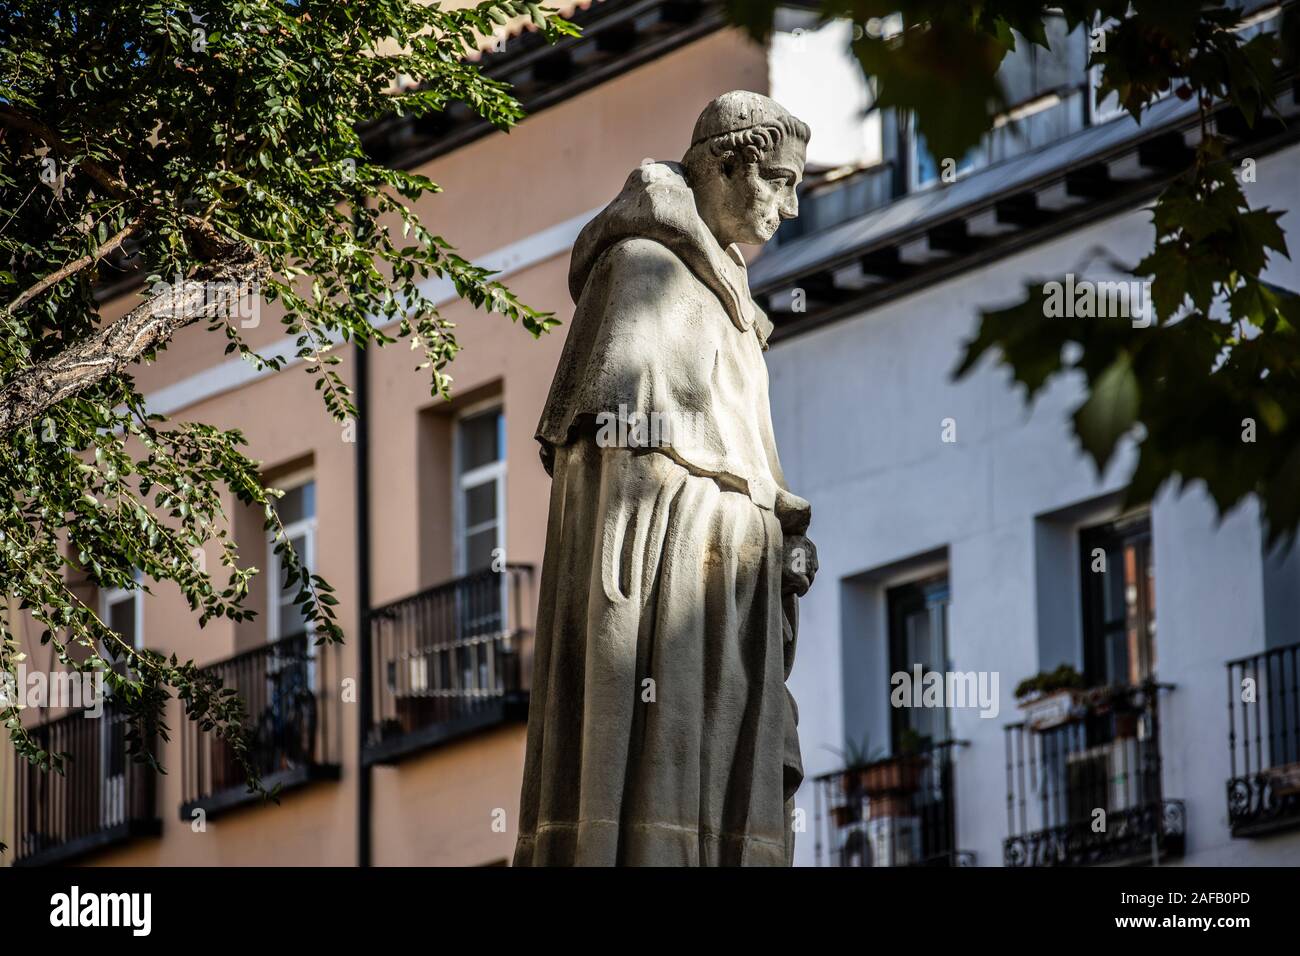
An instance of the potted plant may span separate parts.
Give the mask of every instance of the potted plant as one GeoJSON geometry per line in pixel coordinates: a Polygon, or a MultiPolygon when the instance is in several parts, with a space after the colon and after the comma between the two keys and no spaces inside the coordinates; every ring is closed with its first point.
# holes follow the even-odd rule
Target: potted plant
{"type": "Polygon", "coordinates": [[[1068,664],[1063,664],[1052,671],[1044,671],[1023,680],[1015,688],[1015,695],[1031,729],[1041,732],[1064,724],[1074,716],[1084,684],[1084,679],[1075,668],[1068,664]]]}
{"type": "Polygon", "coordinates": [[[868,768],[877,761],[881,760],[885,755],[883,748],[871,748],[869,742],[869,735],[865,735],[860,742],[848,740],[844,749],[827,748],[843,761],[844,768],[840,776],[841,789],[846,796],[863,793],[864,788],[864,776],[868,768]]]}
{"type": "Polygon", "coordinates": [[[893,756],[875,761],[863,769],[863,788],[869,800],[869,813],[874,818],[905,816],[908,812],[913,796],[920,787],[922,775],[930,760],[925,751],[932,741],[909,727],[900,734],[898,752],[893,756]]]}
{"type": "Polygon", "coordinates": [[[884,751],[879,748],[870,748],[869,737],[864,735],[860,742],[847,740],[844,749],[826,748],[837,755],[843,762],[844,768],[839,775],[841,792],[844,798],[842,802],[831,802],[830,813],[838,827],[843,828],[861,820],[862,813],[865,777],[868,767],[884,755],[884,751]]]}

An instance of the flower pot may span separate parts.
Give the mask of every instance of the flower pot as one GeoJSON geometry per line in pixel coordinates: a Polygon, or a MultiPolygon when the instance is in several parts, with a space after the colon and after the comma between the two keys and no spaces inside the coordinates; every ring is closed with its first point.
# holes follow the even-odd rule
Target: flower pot
{"type": "Polygon", "coordinates": [[[1025,721],[1032,730],[1040,732],[1063,725],[1072,719],[1078,704],[1079,692],[1073,689],[1066,688],[1050,692],[1022,701],[1019,706],[1025,713],[1025,721]]]}
{"type": "Polygon", "coordinates": [[[911,812],[912,793],[894,792],[884,792],[870,797],[868,807],[868,814],[871,820],[889,819],[909,816],[911,812]]]}
{"type": "Polygon", "coordinates": [[[873,800],[884,794],[904,794],[909,795],[919,788],[922,774],[928,762],[926,755],[906,755],[880,761],[862,769],[862,790],[873,800]]]}

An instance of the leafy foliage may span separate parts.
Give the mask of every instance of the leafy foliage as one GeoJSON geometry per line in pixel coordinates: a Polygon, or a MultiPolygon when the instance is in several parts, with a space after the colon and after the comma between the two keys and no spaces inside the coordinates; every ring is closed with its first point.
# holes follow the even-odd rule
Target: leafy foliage
{"type": "MultiPolygon", "coordinates": [[[[186,8],[140,0],[83,0],[71,4],[21,0],[0,4],[0,426],[0,581],[11,605],[1,622],[0,674],[13,671],[22,656],[12,617],[15,608],[31,613],[63,666],[103,672],[113,695],[139,725],[161,728],[164,703],[175,692],[191,718],[245,752],[242,705],[188,662],[132,650],[87,605],[70,582],[82,579],[101,589],[177,585],[202,624],[217,618],[248,620],[255,613],[244,604],[256,568],[240,566],[222,496],[259,510],[319,643],[343,639],[330,586],[298,560],[240,432],[150,415],[130,373],[132,361],[157,359],[174,329],[199,321],[257,368],[280,369],[287,359],[262,357],[246,344],[231,304],[255,294],[279,306],[283,326],[330,414],[341,423],[357,414],[334,353],[339,342],[383,345],[406,339],[420,354],[434,394],[447,395],[456,338],[426,292],[431,278],[449,279],[462,299],[510,318],[537,336],[555,320],[528,307],[421,221],[411,204],[439,188],[423,176],[370,163],[357,130],[393,114],[424,116],[461,101],[502,129],[521,119],[521,109],[504,85],[483,75],[468,57],[498,25],[525,16],[552,41],[576,29],[535,4],[503,0],[457,11],[413,0],[296,0],[292,3],[196,0],[186,8]],[[140,304],[126,319],[106,320],[98,293],[126,253],[146,278],[140,304]],[[100,341],[96,334],[130,319],[148,331],[100,341]],[[206,550],[218,553],[225,584],[206,571],[206,550]],[[207,297],[204,283],[226,291],[207,297]]],[[[21,756],[46,768],[60,761],[33,743],[12,705],[2,715],[21,756]]]]}
{"type": "MultiPolygon", "coordinates": [[[[1222,514],[1253,493],[1269,529],[1270,544],[1294,537],[1300,517],[1300,299],[1259,277],[1273,255],[1288,255],[1278,210],[1249,207],[1226,142],[1211,118],[1222,109],[1251,127],[1275,114],[1274,91],[1282,78],[1293,76],[1300,23],[1294,4],[1285,5],[1280,29],[1243,39],[1241,11],[1219,2],[1189,3],[1172,0],[1078,0],[1050,4],[1020,0],[954,3],[935,0],[822,0],[822,16],[850,18],[860,26],[892,21],[895,29],[861,29],[853,49],[875,84],[878,106],[908,111],[935,156],[961,157],[990,130],[1006,103],[996,73],[1005,56],[1023,42],[1048,47],[1048,18],[1058,16],[1090,33],[1090,65],[1099,68],[1099,97],[1112,95],[1138,122],[1156,99],[1168,93],[1196,104],[1202,135],[1185,171],[1164,190],[1153,205],[1154,248],[1136,265],[1110,264],[1149,284],[1155,314],[1148,328],[1110,319],[1048,317],[1044,276],[1026,286],[1023,302],[986,313],[955,374],[968,375],[985,354],[998,355],[1031,399],[1051,378],[1067,372],[1082,373],[1088,395],[1072,417],[1075,433],[1099,469],[1104,469],[1122,440],[1136,440],[1139,458],[1127,491],[1130,504],[1149,500],[1166,481],[1203,481],[1222,514]]],[[[728,3],[732,20],[761,37],[772,29],[774,1],[728,3]]]]}
{"type": "Polygon", "coordinates": [[[1018,701],[1028,697],[1048,694],[1065,689],[1084,689],[1086,682],[1082,675],[1071,665],[1063,663],[1052,671],[1043,671],[1021,680],[1014,689],[1014,695],[1018,701]]]}

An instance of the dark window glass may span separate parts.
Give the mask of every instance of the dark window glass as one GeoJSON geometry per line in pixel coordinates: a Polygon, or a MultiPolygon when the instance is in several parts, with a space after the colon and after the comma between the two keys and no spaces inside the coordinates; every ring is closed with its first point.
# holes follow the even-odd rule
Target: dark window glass
{"type": "MultiPolygon", "coordinates": [[[[890,675],[906,671],[914,680],[918,664],[922,676],[929,672],[946,673],[949,669],[947,632],[949,596],[947,576],[943,576],[894,588],[888,592],[890,631],[890,675]]],[[[942,743],[950,738],[950,717],[947,707],[892,707],[893,749],[898,752],[904,732],[909,730],[933,743],[942,743]]]]}
{"type": "Polygon", "coordinates": [[[134,595],[129,595],[115,601],[110,605],[107,624],[109,628],[118,634],[128,646],[134,646],[136,629],[136,603],[134,595]]]}
{"type": "Polygon", "coordinates": [[[466,491],[466,529],[475,529],[479,526],[488,523],[495,523],[497,516],[497,482],[493,480],[485,483],[473,486],[466,491]]]}
{"type": "Polygon", "coordinates": [[[315,516],[315,508],[314,481],[310,481],[292,489],[287,490],[279,502],[277,508],[282,523],[288,525],[315,516]]]}
{"type": "Polygon", "coordinates": [[[1141,683],[1153,675],[1156,667],[1154,566],[1149,515],[1143,515],[1086,529],[1081,532],[1081,564],[1083,576],[1084,648],[1085,677],[1092,686],[1128,686],[1141,683]]]}
{"type": "Polygon", "coordinates": [[[504,458],[504,419],[500,409],[490,411],[467,417],[460,422],[460,470],[462,474],[504,458]]]}
{"type": "MultiPolygon", "coordinates": [[[[305,633],[307,628],[307,621],[300,606],[293,602],[301,586],[299,579],[289,579],[287,566],[282,573],[282,588],[279,607],[278,635],[281,639],[293,637],[305,633]]],[[[301,561],[307,561],[307,543],[305,535],[295,535],[289,539],[301,561]]]]}
{"type": "Polygon", "coordinates": [[[490,567],[493,559],[493,552],[497,545],[497,530],[494,526],[485,530],[473,533],[467,536],[466,543],[467,552],[466,557],[466,572],[470,573],[490,567]]]}

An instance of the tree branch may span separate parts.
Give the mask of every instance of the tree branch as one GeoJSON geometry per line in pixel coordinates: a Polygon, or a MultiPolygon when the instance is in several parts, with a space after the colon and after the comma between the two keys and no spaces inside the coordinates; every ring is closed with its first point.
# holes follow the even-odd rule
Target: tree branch
{"type": "MultiPolygon", "coordinates": [[[[113,374],[170,339],[178,330],[198,321],[229,315],[232,307],[247,294],[256,294],[268,267],[264,258],[249,246],[222,236],[210,222],[188,215],[183,226],[197,258],[202,262],[187,279],[170,285],[166,291],[133,309],[130,313],[37,366],[21,371],[0,389],[0,435],[34,420],[52,406],[113,374]]],[[[92,255],[72,262],[20,294],[6,309],[10,314],[53,285],[118,247],[143,222],[139,218],[109,240],[92,255]]],[[[8,104],[0,102],[0,124],[35,136],[61,157],[76,156],[78,151],[62,140],[50,126],[8,104]]],[[[112,197],[124,200],[131,198],[125,183],[87,155],[77,159],[78,168],[112,197]]]]}
{"type": "Polygon", "coordinates": [[[21,371],[0,389],[0,435],[35,420],[51,407],[115,373],[171,338],[177,331],[197,321],[227,316],[243,296],[257,293],[267,269],[266,261],[248,246],[220,237],[209,224],[193,221],[196,242],[213,258],[185,279],[170,285],[165,291],[133,309],[128,314],[37,366],[21,371]]]}
{"type": "MultiPolygon", "coordinates": [[[[8,104],[0,103],[0,123],[29,133],[41,139],[53,151],[64,157],[76,155],[76,150],[62,140],[54,130],[41,121],[18,110],[8,104]]],[[[111,196],[121,199],[128,198],[128,191],[124,182],[113,175],[88,156],[83,156],[78,163],[79,168],[111,196]]]]}
{"type": "Polygon", "coordinates": [[[5,309],[9,314],[13,314],[54,285],[66,278],[99,261],[121,245],[123,241],[140,229],[142,223],[137,219],[108,239],[92,253],[81,257],[53,272],[30,287],[13,300],[5,309]]]}

